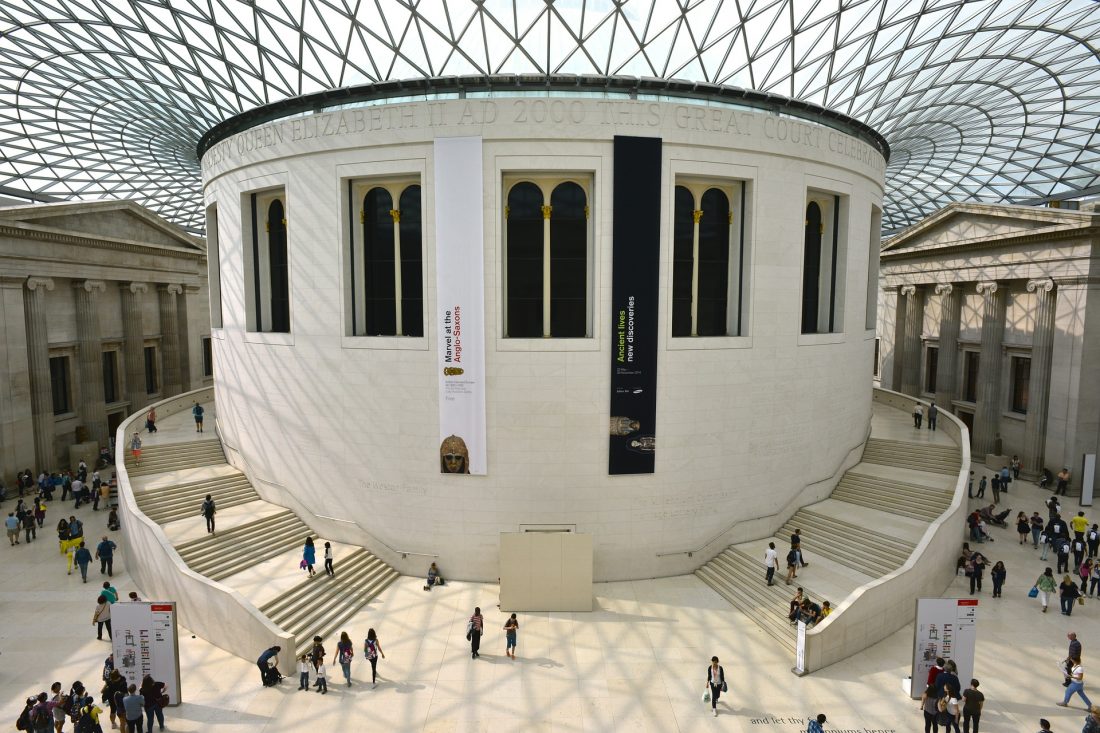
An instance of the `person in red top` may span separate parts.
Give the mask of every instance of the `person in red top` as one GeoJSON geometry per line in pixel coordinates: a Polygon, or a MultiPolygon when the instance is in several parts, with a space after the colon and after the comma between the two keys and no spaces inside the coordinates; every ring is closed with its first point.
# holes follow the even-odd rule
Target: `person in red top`
{"type": "Polygon", "coordinates": [[[945,660],[937,656],[935,664],[929,671],[926,686],[934,684],[936,678],[940,673],[944,671],[945,660]]]}

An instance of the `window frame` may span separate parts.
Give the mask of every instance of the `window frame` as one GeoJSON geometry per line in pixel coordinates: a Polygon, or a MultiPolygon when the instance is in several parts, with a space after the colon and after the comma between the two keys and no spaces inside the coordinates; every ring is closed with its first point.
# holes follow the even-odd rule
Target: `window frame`
{"type": "Polygon", "coordinates": [[[940,346],[938,341],[931,341],[924,344],[921,374],[921,378],[922,394],[929,395],[935,395],[937,391],[938,381],[938,361],[940,346]],[[934,353],[935,360],[932,359],[934,353]]]}
{"type": "Polygon", "coordinates": [[[51,401],[51,410],[55,419],[65,419],[76,414],[76,397],[74,389],[72,366],[74,355],[70,350],[64,352],[51,352],[48,357],[49,361],[51,401]],[[65,376],[63,388],[65,402],[59,410],[56,399],[59,393],[55,378],[55,362],[63,364],[61,371],[65,376]]]}
{"type": "Polygon", "coordinates": [[[206,208],[206,232],[208,288],[211,327],[215,329],[223,328],[224,316],[221,287],[220,238],[218,212],[218,206],[216,201],[211,201],[206,208]]]}
{"type": "Polygon", "coordinates": [[[293,292],[292,241],[289,224],[290,200],[289,187],[283,177],[272,176],[257,180],[257,186],[240,193],[245,313],[245,340],[251,342],[282,344],[293,344],[293,292]],[[271,331],[273,297],[269,256],[270,250],[270,233],[266,227],[269,207],[277,198],[283,206],[283,220],[286,224],[288,322],[286,331],[271,331]]]}
{"type": "Polygon", "coordinates": [[[749,265],[746,216],[751,180],[739,178],[682,174],[674,177],[670,194],[672,213],[670,217],[668,294],[669,340],[694,339],[723,339],[745,337],[747,329],[749,265]],[[697,301],[699,264],[696,260],[695,242],[701,241],[699,213],[704,195],[713,188],[725,195],[728,203],[728,249],[726,291],[726,326],[724,334],[698,335],[697,301]],[[690,308],[689,334],[676,334],[673,314],[677,297],[675,273],[676,262],[675,249],[675,225],[677,188],[686,188],[693,199],[692,225],[693,232],[692,275],[689,298],[690,308]]]}
{"type": "Polygon", "coordinates": [[[163,381],[161,372],[160,355],[160,342],[147,340],[143,343],[143,361],[144,387],[146,396],[152,396],[159,395],[163,387],[163,381]],[[155,383],[153,390],[150,392],[150,375],[155,383]],[[152,356],[150,359],[150,350],[152,350],[152,356]]]}
{"type": "Polygon", "coordinates": [[[960,345],[960,353],[962,357],[959,361],[960,377],[958,383],[961,388],[959,392],[959,401],[971,405],[975,405],[978,392],[978,380],[980,376],[981,358],[980,348],[970,348],[960,345]],[[975,359],[974,378],[974,386],[973,393],[969,389],[970,384],[969,375],[970,371],[969,367],[971,358],[975,359]]]}
{"type": "Polygon", "coordinates": [[[580,167],[546,171],[538,169],[504,171],[500,173],[500,215],[499,219],[501,260],[500,277],[500,340],[513,343],[533,340],[561,342],[597,340],[595,301],[595,252],[597,198],[595,192],[599,183],[596,171],[580,167]],[[545,217],[545,208],[553,206],[550,202],[558,186],[569,183],[579,186],[585,195],[586,224],[585,301],[585,335],[555,336],[549,332],[553,299],[552,287],[545,287],[547,273],[553,262],[546,257],[552,249],[552,207],[548,219],[544,219],[543,240],[543,332],[541,336],[508,336],[508,206],[509,192],[520,183],[531,183],[541,190],[545,217]]]}
{"type": "Polygon", "coordinates": [[[213,379],[213,340],[211,336],[200,336],[200,343],[202,351],[202,375],[203,379],[213,379]]]}
{"type": "Polygon", "coordinates": [[[842,337],[845,332],[845,303],[850,231],[849,223],[852,201],[851,191],[831,186],[822,187],[816,182],[808,182],[802,210],[802,237],[799,273],[799,335],[810,339],[807,343],[818,343],[821,337],[828,340],[842,337]],[[817,288],[816,325],[814,330],[805,330],[806,248],[805,230],[808,225],[807,217],[811,203],[816,203],[821,211],[821,248],[816,281],[817,288]]]}
{"type": "Polygon", "coordinates": [[[1007,408],[1006,412],[1009,416],[1021,419],[1027,416],[1030,392],[1031,352],[1009,351],[1004,356],[1008,359],[1007,380],[1007,398],[1005,402],[1007,408]],[[1028,372],[1027,379],[1023,392],[1023,409],[1019,409],[1017,401],[1018,396],[1018,369],[1021,362],[1026,362],[1028,372]]]}
{"type": "Polygon", "coordinates": [[[112,405],[116,403],[126,402],[127,400],[122,388],[122,383],[120,365],[122,361],[121,356],[121,347],[117,345],[105,346],[102,350],[102,364],[104,380],[104,401],[106,405],[112,405]],[[108,355],[112,355],[114,381],[113,388],[115,399],[109,399],[107,375],[108,370],[107,367],[108,355]]]}

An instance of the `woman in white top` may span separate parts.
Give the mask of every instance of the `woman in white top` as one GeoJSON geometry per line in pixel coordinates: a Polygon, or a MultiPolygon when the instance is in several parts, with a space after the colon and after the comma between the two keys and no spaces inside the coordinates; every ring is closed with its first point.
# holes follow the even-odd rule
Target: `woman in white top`
{"type": "Polygon", "coordinates": [[[1085,709],[1089,710],[1092,705],[1090,700],[1084,692],[1083,678],[1084,674],[1080,658],[1072,660],[1073,666],[1070,673],[1070,683],[1066,689],[1064,700],[1057,704],[1063,707],[1068,706],[1069,701],[1073,694],[1078,694],[1085,703],[1085,709]]]}
{"type": "Polygon", "coordinates": [[[721,693],[726,690],[726,684],[724,678],[724,670],[719,664],[719,660],[717,656],[713,656],[710,665],[707,670],[707,684],[710,695],[710,700],[714,717],[718,716],[716,705],[721,693]]]}
{"type": "Polygon", "coordinates": [[[952,729],[956,733],[960,733],[959,722],[961,715],[961,710],[958,697],[960,692],[949,685],[945,685],[945,697],[947,701],[946,710],[948,717],[944,729],[946,733],[951,733],[952,729]]]}

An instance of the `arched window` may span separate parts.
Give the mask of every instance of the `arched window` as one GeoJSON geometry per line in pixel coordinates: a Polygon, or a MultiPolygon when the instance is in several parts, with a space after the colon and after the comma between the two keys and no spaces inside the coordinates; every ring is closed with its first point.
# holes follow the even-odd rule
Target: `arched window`
{"type": "Polygon", "coordinates": [[[543,235],[544,199],[539,186],[529,182],[519,182],[508,191],[506,214],[507,220],[507,264],[506,268],[507,286],[505,324],[507,337],[543,337],[543,256],[544,250],[543,235]]]}
{"type": "Polygon", "coordinates": [[[268,252],[270,297],[270,331],[275,332],[288,333],[290,328],[288,250],[287,245],[287,230],[284,206],[281,200],[275,199],[268,208],[267,222],[269,235],[268,240],[268,252]]]}
{"type": "Polygon", "coordinates": [[[741,335],[746,264],[743,218],[744,200],[744,183],[739,181],[723,183],[687,180],[674,188],[672,256],[672,337],[741,335]]]}
{"type": "Polygon", "coordinates": [[[801,331],[805,334],[843,332],[843,299],[846,262],[846,236],[843,221],[844,216],[843,197],[827,192],[809,191],[805,212],[802,286],[801,331]]]}
{"type": "Polygon", "coordinates": [[[246,326],[248,331],[290,333],[289,252],[286,199],[283,188],[249,194],[249,217],[243,222],[245,231],[251,233],[251,247],[245,247],[246,326]]]}
{"type": "Polygon", "coordinates": [[[423,260],[421,186],[415,181],[397,179],[388,181],[349,181],[349,191],[358,223],[353,225],[346,272],[349,285],[349,334],[357,336],[424,336],[423,297],[423,260]]]}
{"type": "Polygon", "coordinates": [[[550,176],[517,181],[507,189],[505,259],[505,335],[512,338],[535,337],[582,338],[590,334],[589,294],[591,289],[589,270],[590,253],[589,249],[588,196],[585,186],[574,178],[564,179],[550,176]]]}

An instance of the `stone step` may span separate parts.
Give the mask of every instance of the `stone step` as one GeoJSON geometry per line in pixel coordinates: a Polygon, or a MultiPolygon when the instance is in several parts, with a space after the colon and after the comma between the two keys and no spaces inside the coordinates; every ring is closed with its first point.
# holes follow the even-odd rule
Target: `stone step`
{"type": "MultiPolygon", "coordinates": [[[[194,500],[154,510],[143,511],[147,516],[160,524],[165,524],[182,519],[197,517],[201,516],[201,507],[204,495],[199,495],[194,500]]],[[[216,508],[221,510],[255,501],[261,499],[250,484],[229,491],[223,490],[217,493],[216,508]]]]}
{"type": "Polygon", "coordinates": [[[877,547],[894,555],[908,557],[913,551],[915,544],[873,528],[868,524],[873,524],[876,517],[863,515],[867,522],[860,524],[855,523],[819,512],[810,507],[801,509],[784,527],[790,526],[801,528],[812,526],[823,528],[828,532],[828,536],[840,539],[855,538],[868,545],[877,547]]]}
{"type": "Polygon", "coordinates": [[[833,493],[831,498],[853,504],[883,511],[889,511],[893,513],[927,521],[935,520],[946,510],[949,504],[945,503],[941,505],[927,504],[922,504],[903,496],[897,497],[886,494],[876,489],[868,489],[848,484],[838,487],[833,493]]]}
{"type": "Polygon", "coordinates": [[[135,497],[140,507],[147,507],[156,508],[166,504],[174,504],[179,502],[181,496],[197,496],[202,497],[206,494],[219,489],[229,489],[241,485],[250,485],[246,476],[238,471],[230,474],[224,474],[189,482],[185,482],[153,489],[140,490],[135,493],[135,497]]]}
{"type": "MultiPolygon", "coordinates": [[[[831,525],[803,516],[804,521],[797,524],[790,520],[782,529],[783,535],[777,535],[777,540],[785,541],[789,540],[789,534],[794,527],[799,527],[805,531],[809,530],[809,534],[803,537],[802,543],[808,563],[823,557],[866,574],[879,576],[888,574],[906,561],[911,553],[877,546],[864,539],[853,541],[834,534],[830,531],[831,525]]],[[[781,550],[781,567],[786,567],[782,557],[786,552],[781,550]]]]}
{"type": "MultiPolygon", "coordinates": [[[[334,607],[322,617],[308,617],[310,623],[294,631],[296,642],[296,657],[309,651],[314,636],[320,636],[324,639],[333,637],[347,621],[355,615],[358,611],[397,579],[400,575],[397,571],[387,566],[385,572],[375,576],[369,583],[356,588],[354,592],[344,597],[344,601],[341,605],[334,607]]],[[[361,655],[361,647],[355,654],[361,655]]]]}
{"type": "Polygon", "coordinates": [[[305,537],[311,534],[310,529],[288,510],[238,527],[193,541],[177,548],[180,554],[191,569],[214,580],[220,580],[303,544],[305,537]]]}
{"type": "Polygon", "coordinates": [[[740,590],[738,586],[716,573],[709,564],[698,569],[694,574],[736,608],[741,611],[760,628],[775,639],[786,650],[793,656],[796,650],[795,627],[787,621],[785,614],[779,612],[779,621],[775,622],[769,619],[770,611],[758,607],[758,600],[740,590]]]}
{"type": "Polygon", "coordinates": [[[180,469],[214,465],[226,462],[220,442],[216,440],[204,440],[196,442],[173,444],[143,448],[140,462],[135,461],[132,457],[127,456],[127,472],[133,477],[167,472],[180,469]]]}
{"type": "Polygon", "coordinates": [[[895,466],[936,473],[953,474],[958,472],[960,465],[959,449],[954,446],[910,443],[899,441],[872,438],[867,441],[862,458],[863,462],[895,466]]]}

